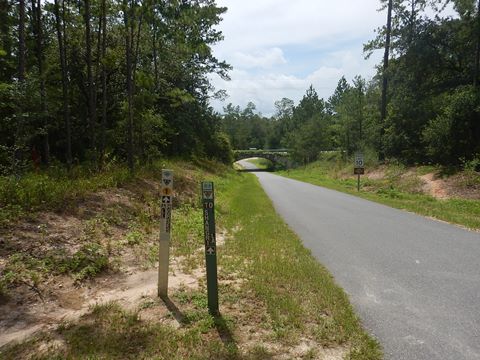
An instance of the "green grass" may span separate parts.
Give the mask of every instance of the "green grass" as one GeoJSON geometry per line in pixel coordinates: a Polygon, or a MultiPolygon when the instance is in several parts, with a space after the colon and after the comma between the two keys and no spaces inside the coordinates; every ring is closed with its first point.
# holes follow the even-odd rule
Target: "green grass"
{"type": "Polygon", "coordinates": [[[314,339],[322,345],[331,346],[347,344],[353,348],[350,359],[381,359],[379,345],[365,333],[353,311],[346,294],[335,283],[328,271],[314,259],[310,252],[304,248],[301,242],[276,213],[270,201],[261,188],[256,178],[250,175],[246,175],[221,181],[216,185],[221,195],[219,201],[219,216],[226,227],[239,229],[235,234],[233,241],[227,243],[225,258],[230,259],[225,266],[236,271],[242,270],[249,280],[248,286],[266,306],[276,338],[284,342],[293,342],[305,336],[314,339]]]}
{"type": "Polygon", "coordinates": [[[62,250],[52,250],[40,256],[35,256],[25,253],[18,252],[14,253],[5,259],[5,264],[0,276],[0,296],[8,295],[8,289],[16,286],[25,285],[32,289],[41,296],[40,289],[40,285],[49,277],[53,275],[70,274],[75,281],[80,282],[94,277],[108,269],[113,269],[113,262],[110,258],[108,252],[102,244],[98,242],[87,242],[71,255],[62,250]]]}
{"type": "Polygon", "coordinates": [[[153,163],[137,168],[135,175],[131,175],[125,165],[112,165],[101,171],[92,170],[84,166],[78,166],[69,171],[62,167],[52,167],[42,173],[27,173],[18,178],[14,176],[0,176],[0,226],[6,226],[33,212],[48,210],[62,210],[69,207],[75,207],[78,200],[82,200],[86,196],[102,189],[119,187],[139,179],[160,179],[162,168],[172,168],[179,176],[180,183],[175,186],[181,190],[187,181],[183,175],[189,172],[210,173],[222,173],[227,171],[228,167],[213,161],[197,159],[189,161],[169,159],[167,160],[159,160],[153,163]]]}
{"type": "MultiPolygon", "coordinates": [[[[356,176],[352,175],[348,178],[344,178],[346,174],[353,174],[353,168],[344,165],[324,161],[312,164],[308,166],[290,170],[277,172],[280,175],[344,192],[400,209],[409,211],[473,229],[480,229],[480,201],[456,198],[443,200],[436,199],[431,196],[420,193],[418,179],[413,176],[402,176],[405,172],[405,167],[398,165],[391,165],[386,171],[386,178],[382,180],[370,180],[365,177],[361,177],[361,191],[357,193],[357,181],[356,176]]],[[[424,174],[432,171],[433,167],[419,167],[419,174],[424,174]]]]}
{"type": "Polygon", "coordinates": [[[48,209],[54,210],[67,207],[74,201],[83,197],[88,193],[97,191],[103,188],[116,187],[132,180],[126,167],[113,167],[102,172],[91,172],[81,167],[77,167],[68,174],[63,168],[52,168],[44,173],[29,173],[18,179],[13,176],[5,177],[0,177],[0,225],[7,225],[28,213],[48,209]]]}
{"type": "MultiPolygon", "coordinates": [[[[209,339],[201,332],[206,326],[208,329],[215,328],[215,322],[206,311],[193,319],[191,324],[179,330],[164,324],[142,321],[139,317],[138,311],[126,311],[113,302],[108,304],[94,307],[92,313],[82,318],[78,324],[68,324],[60,328],[57,332],[56,337],[61,337],[67,346],[63,350],[56,349],[54,344],[41,354],[34,355],[33,358],[40,360],[55,359],[233,359],[237,358],[234,349],[224,346],[220,339],[209,339]],[[197,326],[202,321],[208,325],[197,326]]],[[[22,346],[14,346],[2,353],[2,359],[32,358],[31,349],[26,345],[35,346],[35,340],[39,341],[38,338],[22,346]]]]}

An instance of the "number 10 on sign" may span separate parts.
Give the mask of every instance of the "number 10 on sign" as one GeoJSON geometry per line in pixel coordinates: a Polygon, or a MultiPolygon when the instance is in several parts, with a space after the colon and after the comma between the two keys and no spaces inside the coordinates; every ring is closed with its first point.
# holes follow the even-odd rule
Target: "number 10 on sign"
{"type": "Polygon", "coordinates": [[[355,155],[354,170],[354,174],[357,175],[357,191],[360,191],[360,175],[363,175],[365,171],[364,166],[364,160],[363,153],[357,152],[355,155]]]}

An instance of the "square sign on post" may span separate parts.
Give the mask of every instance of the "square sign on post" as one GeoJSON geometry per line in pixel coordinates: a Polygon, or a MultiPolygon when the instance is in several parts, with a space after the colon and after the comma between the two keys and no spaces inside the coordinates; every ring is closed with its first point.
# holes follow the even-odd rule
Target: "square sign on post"
{"type": "Polygon", "coordinates": [[[167,298],[168,294],[168,282],[169,260],[169,247],[170,243],[171,221],[173,194],[173,170],[162,169],[160,196],[161,207],[160,220],[159,258],[158,281],[158,297],[167,298]]]}
{"type": "Polygon", "coordinates": [[[356,153],[355,154],[355,159],[354,170],[354,174],[364,174],[364,158],[363,153],[358,152],[356,153]]]}
{"type": "Polygon", "coordinates": [[[365,171],[364,166],[364,158],[363,153],[359,152],[358,151],[355,155],[354,170],[354,174],[357,175],[357,191],[360,191],[360,175],[363,175],[365,171]]]}

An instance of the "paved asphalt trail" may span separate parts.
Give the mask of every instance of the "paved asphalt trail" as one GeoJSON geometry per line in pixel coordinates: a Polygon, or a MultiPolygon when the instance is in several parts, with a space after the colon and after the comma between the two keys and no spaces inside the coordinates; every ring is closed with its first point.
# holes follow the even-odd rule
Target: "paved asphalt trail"
{"type": "Polygon", "coordinates": [[[480,359],[480,233],[467,231],[455,226],[432,220],[335,191],[263,172],[256,174],[266,192],[272,200],[277,211],[300,237],[316,258],[330,270],[338,283],[349,295],[366,328],[378,338],[384,348],[386,359],[430,360],[441,359],[455,360],[480,359]]]}

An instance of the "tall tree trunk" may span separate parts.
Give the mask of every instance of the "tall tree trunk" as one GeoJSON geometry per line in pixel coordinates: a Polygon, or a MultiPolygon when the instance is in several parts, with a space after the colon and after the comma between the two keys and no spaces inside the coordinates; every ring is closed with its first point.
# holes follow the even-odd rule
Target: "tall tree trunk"
{"type": "Polygon", "coordinates": [[[412,41],[413,43],[415,32],[416,26],[415,21],[416,23],[416,10],[417,0],[411,0],[411,5],[410,24],[410,38],[409,40],[411,46],[412,41]]]}
{"type": "MultiPolygon", "coordinates": [[[[102,57],[101,54],[102,38],[103,20],[102,12],[101,14],[102,9],[100,6],[100,12],[98,24],[97,36],[96,43],[97,47],[96,52],[95,70],[93,75],[95,86],[94,99],[95,109],[98,105],[98,101],[97,97],[98,97],[97,91],[98,89],[98,85],[101,81],[101,73],[100,69],[102,57]]],[[[98,121],[98,115],[96,115],[94,120],[98,121]]],[[[98,157],[98,166],[100,161],[100,157],[98,157]]],[[[99,146],[98,141],[96,141],[96,146],[99,146]]],[[[97,126],[97,123],[94,124],[97,126]]]]}
{"type": "MultiPolygon", "coordinates": [[[[385,123],[387,111],[387,101],[388,79],[388,69],[390,48],[391,34],[392,12],[393,0],[389,0],[387,10],[387,22],[386,31],[385,48],[383,66],[383,81],[382,86],[381,109],[381,122],[380,127],[381,137],[382,141],[385,133],[385,123]]],[[[382,147],[379,157],[382,162],[385,158],[385,155],[382,147]]]]}
{"type": "Polygon", "coordinates": [[[43,124],[43,160],[45,164],[49,164],[50,157],[49,134],[49,125],[46,104],[46,91],[43,61],[44,54],[43,45],[43,38],[42,15],[41,4],[40,0],[31,0],[33,29],[36,40],[36,53],[38,68],[40,83],[40,98],[41,116],[43,124]]]}
{"type": "Polygon", "coordinates": [[[106,55],[106,16],[106,0],[102,0],[101,10],[102,12],[102,47],[101,51],[102,63],[102,117],[101,130],[100,153],[100,158],[99,162],[101,167],[103,167],[104,163],[105,150],[106,146],[106,138],[107,116],[107,74],[105,61],[106,55]]]}
{"type": "Polygon", "coordinates": [[[153,22],[153,29],[152,44],[153,52],[154,72],[155,86],[155,90],[158,90],[158,65],[157,44],[157,40],[156,36],[157,34],[156,19],[154,19],[153,22]]]}
{"type": "Polygon", "coordinates": [[[134,174],[134,157],[133,150],[134,152],[133,141],[133,115],[132,102],[133,98],[132,79],[132,53],[131,55],[133,26],[131,16],[133,6],[130,8],[127,0],[123,0],[124,23],[125,29],[125,45],[126,67],[126,86],[127,90],[128,112],[128,142],[127,149],[128,165],[131,173],[134,174]]]}
{"type": "Polygon", "coordinates": [[[480,65],[480,0],[478,0],[477,8],[476,23],[476,32],[475,30],[476,38],[476,54],[475,59],[474,76],[473,83],[474,87],[478,87],[478,81],[480,65]]]}
{"type": "MultiPolygon", "coordinates": [[[[103,21],[103,17],[101,12],[103,8],[100,8],[100,12],[98,24],[96,44],[97,45],[96,54],[97,54],[95,64],[95,69],[94,74],[95,84],[98,84],[100,80],[99,79],[101,75],[101,72],[99,71],[101,63],[101,50],[102,42],[101,44],[102,37],[103,21]]],[[[97,99],[95,97],[95,103],[97,103],[97,99]]]]}
{"type": "Polygon", "coordinates": [[[54,0],[54,8],[56,24],[57,35],[59,47],[59,54],[62,78],[62,92],[63,114],[64,121],[66,128],[66,141],[67,145],[66,158],[68,167],[70,168],[72,164],[71,130],[70,113],[69,108],[68,83],[66,57],[66,37],[65,14],[65,0],[62,1],[63,15],[63,35],[62,32],[62,23],[60,18],[60,14],[58,0],[54,0]]]}
{"type": "MultiPolygon", "coordinates": [[[[25,0],[19,0],[18,9],[19,13],[18,36],[18,78],[21,94],[24,95],[25,89],[25,50],[25,0]]],[[[13,170],[17,177],[20,175],[19,164],[22,158],[22,150],[24,146],[23,141],[23,123],[24,119],[23,114],[22,102],[20,100],[19,107],[19,113],[17,119],[17,124],[15,132],[13,157],[12,162],[13,166],[13,170]]]]}
{"type": "Polygon", "coordinates": [[[10,0],[0,0],[0,40],[2,48],[5,52],[4,56],[4,60],[1,65],[0,70],[0,81],[12,82],[11,75],[11,70],[10,66],[11,62],[13,44],[12,42],[10,18],[11,18],[11,8],[13,5],[10,0]]]}
{"type": "Polygon", "coordinates": [[[363,121],[364,113],[363,96],[363,92],[361,89],[358,91],[359,95],[359,112],[358,116],[359,120],[359,139],[362,146],[363,144],[363,121]]]}
{"type": "Polygon", "coordinates": [[[85,26],[86,48],[87,81],[88,83],[88,117],[89,137],[91,148],[95,153],[95,133],[96,115],[95,92],[96,94],[95,84],[93,79],[92,56],[91,20],[90,4],[90,0],[84,0],[84,16],[85,26]]]}
{"type": "Polygon", "coordinates": [[[133,53],[132,78],[132,85],[133,93],[135,93],[136,81],[136,72],[139,54],[140,37],[143,18],[143,12],[142,12],[139,19],[138,24],[136,39],[135,40],[134,31],[134,25],[133,21],[131,25],[132,29],[131,36],[132,37],[131,42],[131,49],[135,48],[134,55],[133,53]]]}
{"type": "Polygon", "coordinates": [[[25,79],[25,0],[19,0],[19,26],[18,31],[19,41],[18,64],[18,79],[20,83],[23,83],[25,79]]]}

